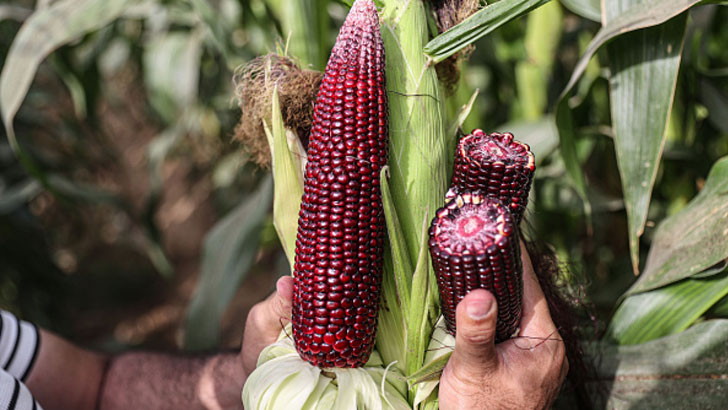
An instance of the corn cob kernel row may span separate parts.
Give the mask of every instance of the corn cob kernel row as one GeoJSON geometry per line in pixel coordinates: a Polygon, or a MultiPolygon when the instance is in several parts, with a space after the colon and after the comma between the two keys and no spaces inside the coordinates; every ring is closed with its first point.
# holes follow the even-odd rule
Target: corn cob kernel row
{"type": "Polygon", "coordinates": [[[517,332],[521,317],[521,306],[523,287],[522,271],[518,233],[512,213],[498,200],[486,197],[477,193],[465,193],[456,196],[437,212],[429,231],[429,247],[438,282],[443,312],[449,333],[455,334],[456,328],[455,314],[457,305],[472,289],[483,288],[494,294],[498,304],[498,317],[496,327],[496,343],[507,339],[517,332]]]}
{"type": "Polygon", "coordinates": [[[376,8],[372,0],[357,0],[353,5],[334,46],[314,107],[314,117],[308,150],[308,160],[304,177],[304,192],[299,220],[294,271],[295,282],[292,319],[294,340],[300,356],[318,367],[358,367],[366,364],[374,344],[381,285],[384,224],[379,179],[380,170],[386,164],[388,144],[388,110],[385,90],[384,53],[376,8]]]}
{"type": "Polygon", "coordinates": [[[512,133],[494,133],[487,135],[481,129],[476,129],[469,135],[462,138],[457,145],[453,176],[451,188],[446,195],[446,200],[451,199],[459,193],[468,192],[481,192],[487,196],[500,199],[509,208],[515,217],[515,224],[519,225],[526,208],[531,185],[535,168],[535,159],[528,145],[514,140],[512,133]]]}

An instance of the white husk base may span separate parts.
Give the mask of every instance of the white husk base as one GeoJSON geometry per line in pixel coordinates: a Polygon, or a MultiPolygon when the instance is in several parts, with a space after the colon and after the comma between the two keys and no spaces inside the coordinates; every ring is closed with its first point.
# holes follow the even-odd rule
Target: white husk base
{"type": "Polygon", "coordinates": [[[341,410],[398,410],[411,409],[406,398],[407,386],[403,376],[392,366],[386,367],[375,350],[365,368],[333,368],[323,370],[328,374],[335,374],[335,379],[323,374],[322,370],[301,359],[298,354],[288,332],[284,331],[277,342],[263,350],[259,358],[256,370],[247,379],[242,393],[243,404],[247,410],[279,409],[284,410],[302,409],[341,410]]]}

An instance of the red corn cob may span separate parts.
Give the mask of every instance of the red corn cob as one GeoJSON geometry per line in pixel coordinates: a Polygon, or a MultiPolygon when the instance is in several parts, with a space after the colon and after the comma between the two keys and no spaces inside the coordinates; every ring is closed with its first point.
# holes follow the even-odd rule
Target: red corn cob
{"type": "Polygon", "coordinates": [[[496,326],[496,343],[508,339],[517,331],[521,316],[521,305],[523,286],[519,242],[517,230],[512,214],[499,200],[472,193],[466,193],[456,196],[442,208],[438,210],[429,230],[429,248],[437,278],[442,304],[442,309],[449,333],[455,334],[456,327],[455,314],[457,305],[472,289],[485,288],[495,295],[498,305],[498,318],[496,326]]]}
{"type": "Polygon", "coordinates": [[[452,185],[446,196],[446,200],[452,199],[458,193],[479,191],[490,197],[497,198],[505,205],[509,207],[515,218],[516,227],[519,225],[526,208],[531,184],[535,167],[535,159],[528,145],[514,140],[511,133],[500,134],[495,132],[487,136],[481,129],[476,129],[469,135],[462,138],[457,145],[452,185]]]}
{"type": "Polygon", "coordinates": [[[376,8],[372,0],[356,0],[340,32],[327,65],[314,108],[314,118],[310,138],[296,245],[294,302],[292,319],[294,341],[301,357],[319,367],[360,367],[367,362],[374,343],[380,294],[384,232],[384,222],[378,174],[387,161],[388,137],[388,110],[385,90],[384,53],[376,8]]]}

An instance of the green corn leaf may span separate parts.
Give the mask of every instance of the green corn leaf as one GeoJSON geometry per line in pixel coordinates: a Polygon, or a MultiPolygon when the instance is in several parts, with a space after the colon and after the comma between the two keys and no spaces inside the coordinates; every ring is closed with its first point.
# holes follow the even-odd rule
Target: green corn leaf
{"type": "Polygon", "coordinates": [[[430,41],[424,48],[425,53],[433,59],[435,63],[441,62],[479,39],[512,20],[525,14],[548,2],[550,0],[503,0],[489,4],[462,22],[430,41]]]}
{"type": "Polygon", "coordinates": [[[703,279],[688,279],[657,289],[627,297],[616,311],[607,331],[605,339],[621,344],[637,344],[682,331],[690,326],[702,315],[721,299],[728,294],[728,269],[722,273],[703,279]]]}
{"type": "Polygon", "coordinates": [[[656,231],[643,273],[626,295],[631,295],[660,287],[694,275],[717,264],[728,257],[728,157],[723,157],[713,167],[702,190],[683,210],[661,222],[656,231]]]}
{"type": "Polygon", "coordinates": [[[275,227],[291,267],[293,266],[295,255],[295,245],[300,207],[303,194],[303,170],[306,160],[306,154],[297,137],[290,131],[285,129],[280,108],[277,87],[274,87],[272,99],[272,111],[271,126],[265,125],[265,130],[271,153],[272,160],[273,178],[275,182],[275,197],[273,213],[275,227]]]}
{"type": "Polygon", "coordinates": [[[710,316],[728,318],[728,296],[726,296],[713,307],[709,312],[710,316]]]}
{"type": "Polygon", "coordinates": [[[404,370],[405,360],[404,348],[406,341],[406,326],[404,312],[408,312],[410,308],[410,295],[413,270],[404,236],[394,206],[390,191],[388,174],[389,168],[384,166],[380,174],[380,181],[383,205],[389,240],[385,250],[383,262],[383,281],[382,285],[383,297],[383,304],[379,311],[378,331],[376,335],[377,347],[386,363],[397,361],[396,365],[399,370],[404,370]]]}
{"type": "Polygon", "coordinates": [[[401,310],[408,312],[410,305],[410,295],[412,279],[412,263],[409,257],[406,241],[394,207],[393,200],[390,191],[388,173],[390,168],[386,166],[381,170],[380,179],[383,205],[392,257],[394,277],[401,310]]]}
{"type": "Polygon", "coordinates": [[[13,120],[28,91],[39,65],[48,55],[59,47],[77,39],[85,34],[105,26],[120,16],[126,9],[139,2],[139,0],[59,0],[48,7],[34,12],[24,23],[16,36],[6,57],[0,78],[0,108],[7,135],[16,153],[20,151],[13,128],[13,120]]]}
{"type": "Polygon", "coordinates": [[[726,401],[726,378],[728,374],[728,366],[725,359],[728,355],[728,320],[711,320],[696,325],[683,332],[638,345],[616,346],[602,346],[597,353],[598,361],[597,374],[602,391],[609,392],[606,403],[600,403],[594,408],[625,409],[656,409],[673,410],[693,408],[716,409],[724,408],[726,401]]]}
{"type": "Polygon", "coordinates": [[[273,189],[272,178],[266,177],[256,191],[228,215],[215,225],[205,238],[199,285],[190,304],[185,325],[185,347],[194,350],[216,348],[219,341],[220,319],[242,280],[249,271],[255,260],[260,238],[260,233],[272,199],[273,189]]]}
{"type": "Polygon", "coordinates": [[[590,60],[602,46],[611,40],[626,33],[645,28],[659,25],[682,13],[700,2],[700,0],[646,0],[643,2],[635,5],[625,12],[621,13],[619,17],[611,19],[607,24],[603,26],[592,40],[584,53],[576,65],[568,83],[561,95],[566,96],[570,91],[585,71],[590,60]]]}
{"type": "MultiPolygon", "coordinates": [[[[431,286],[430,281],[433,276],[429,254],[427,229],[423,227],[420,242],[420,251],[412,280],[412,290],[410,311],[406,312],[407,318],[407,342],[405,350],[406,354],[406,374],[412,374],[421,367],[425,356],[425,352],[430,333],[429,325],[430,299],[431,286]]],[[[422,225],[426,225],[429,219],[425,219],[422,225]]]]}
{"type": "MultiPolygon", "coordinates": [[[[611,72],[610,83],[611,108],[616,154],[622,185],[628,219],[630,254],[635,275],[639,272],[639,238],[643,233],[653,187],[666,137],[668,119],[674,97],[685,34],[687,15],[682,15],[661,25],[625,34],[616,39],[608,45],[611,72]]],[[[625,0],[605,2],[605,14],[607,24],[629,12],[630,7],[640,4],[643,0],[625,0]]]]}
{"type": "Polygon", "coordinates": [[[561,0],[561,2],[567,9],[580,16],[596,22],[601,23],[601,9],[600,0],[561,0]]]}
{"type": "Polygon", "coordinates": [[[590,60],[602,46],[611,40],[626,33],[645,28],[659,25],[682,13],[691,7],[699,3],[699,0],[647,0],[639,4],[635,5],[615,18],[610,19],[600,30],[592,40],[577,64],[566,87],[562,92],[556,107],[556,121],[560,136],[560,147],[566,170],[576,190],[584,202],[586,214],[590,216],[591,210],[586,193],[586,183],[576,155],[576,141],[577,137],[574,122],[568,100],[571,91],[587,68],[590,60]]]}
{"type": "MultiPolygon", "coordinates": [[[[407,381],[412,384],[416,384],[434,381],[439,383],[439,378],[453,351],[455,344],[455,338],[447,332],[444,319],[441,315],[436,325],[425,356],[424,364],[421,369],[408,376],[407,381]]],[[[425,397],[430,394],[425,390],[420,390],[417,394],[421,394],[425,397]]],[[[416,398],[415,405],[419,401],[416,398]]]]}
{"type": "Polygon", "coordinates": [[[422,221],[431,219],[434,211],[442,205],[447,183],[447,157],[453,154],[448,150],[443,113],[443,102],[438,79],[434,67],[428,61],[422,50],[429,33],[427,26],[425,8],[422,1],[394,0],[387,1],[381,13],[381,30],[386,53],[386,74],[390,113],[389,120],[390,146],[389,155],[390,177],[390,188],[397,214],[404,233],[411,261],[418,260],[423,226],[422,221]]]}

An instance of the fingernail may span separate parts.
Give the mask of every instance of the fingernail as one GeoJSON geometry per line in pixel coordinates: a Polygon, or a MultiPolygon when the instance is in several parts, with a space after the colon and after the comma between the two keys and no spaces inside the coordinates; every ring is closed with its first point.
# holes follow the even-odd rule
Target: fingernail
{"type": "Polygon", "coordinates": [[[485,319],[489,314],[492,308],[492,298],[487,300],[475,300],[470,302],[466,307],[466,312],[470,319],[477,321],[485,319]]]}

